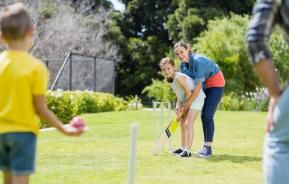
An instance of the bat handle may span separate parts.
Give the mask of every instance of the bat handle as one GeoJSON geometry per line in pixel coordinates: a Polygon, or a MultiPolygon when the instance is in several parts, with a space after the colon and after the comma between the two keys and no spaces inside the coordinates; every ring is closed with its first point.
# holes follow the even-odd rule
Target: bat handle
{"type": "Polygon", "coordinates": [[[182,112],[178,115],[177,120],[177,122],[179,122],[183,116],[185,114],[182,112]]]}

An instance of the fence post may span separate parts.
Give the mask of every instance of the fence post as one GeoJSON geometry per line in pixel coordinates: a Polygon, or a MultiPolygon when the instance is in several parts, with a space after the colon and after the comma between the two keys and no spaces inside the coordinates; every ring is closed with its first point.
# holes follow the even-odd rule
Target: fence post
{"type": "Polygon", "coordinates": [[[157,118],[158,120],[157,115],[157,111],[156,113],[157,107],[157,102],[154,102],[153,100],[153,106],[154,120],[154,139],[156,144],[157,142],[157,133],[158,135],[157,130],[157,118]]]}
{"type": "Polygon", "coordinates": [[[72,53],[71,51],[69,58],[70,62],[69,69],[69,88],[71,92],[72,89],[72,53]]]}
{"type": "Polygon", "coordinates": [[[59,78],[63,70],[65,65],[69,58],[71,54],[71,49],[70,49],[67,55],[60,68],[57,74],[55,79],[52,84],[50,88],[50,90],[54,90],[55,85],[56,85],[59,78]]]}
{"type": "Polygon", "coordinates": [[[113,80],[112,89],[112,93],[115,94],[116,79],[116,71],[115,73],[116,68],[117,60],[114,59],[113,62],[114,65],[113,70],[113,75],[112,78],[113,76],[112,82],[113,80]]]}
{"type": "Polygon", "coordinates": [[[94,77],[93,75],[94,81],[94,90],[96,93],[96,58],[95,56],[93,62],[94,60],[93,69],[94,77]]]}

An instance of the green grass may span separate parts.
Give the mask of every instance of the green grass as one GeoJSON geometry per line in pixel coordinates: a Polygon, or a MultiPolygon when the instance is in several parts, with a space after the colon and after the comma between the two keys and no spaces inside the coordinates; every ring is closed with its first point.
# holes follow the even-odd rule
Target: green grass
{"type": "MultiPolygon", "coordinates": [[[[64,136],[56,131],[48,132],[44,132],[39,136],[37,158],[37,171],[31,178],[31,184],[114,184],[127,183],[130,130],[131,123],[136,122],[139,124],[139,129],[137,153],[136,182],[138,184],[210,184],[254,184],[263,183],[262,176],[262,165],[261,160],[263,139],[265,124],[265,113],[247,112],[226,112],[220,111],[216,113],[215,124],[216,127],[214,149],[214,157],[207,159],[202,159],[194,157],[187,159],[183,159],[175,157],[165,152],[158,156],[152,156],[150,152],[154,143],[153,124],[153,115],[152,111],[125,111],[123,112],[115,112],[92,114],[86,114],[84,117],[90,129],[86,134],[79,138],[73,138],[64,136]]],[[[201,149],[203,137],[200,118],[198,118],[196,125],[195,140],[193,144],[193,153],[201,149]]],[[[174,135],[172,141],[175,148],[179,146],[180,138],[179,128],[174,135]]]]}

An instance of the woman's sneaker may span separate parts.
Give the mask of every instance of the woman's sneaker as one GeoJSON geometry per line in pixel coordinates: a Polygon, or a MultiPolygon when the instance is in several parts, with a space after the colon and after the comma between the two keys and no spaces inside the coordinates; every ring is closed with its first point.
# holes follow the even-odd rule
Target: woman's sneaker
{"type": "Polygon", "coordinates": [[[212,151],[211,146],[208,146],[204,145],[201,151],[198,152],[198,157],[204,158],[208,158],[212,156],[212,151]]]}
{"type": "Polygon", "coordinates": [[[178,155],[182,153],[183,151],[184,150],[180,148],[178,149],[174,151],[173,150],[173,154],[178,155]]]}
{"type": "Polygon", "coordinates": [[[184,151],[177,156],[181,157],[191,157],[191,153],[185,150],[186,151],[184,151]]]}

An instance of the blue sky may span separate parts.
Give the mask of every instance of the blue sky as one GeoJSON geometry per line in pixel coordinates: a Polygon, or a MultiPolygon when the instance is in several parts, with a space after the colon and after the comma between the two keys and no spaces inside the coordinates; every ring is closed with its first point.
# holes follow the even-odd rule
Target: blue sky
{"type": "Polygon", "coordinates": [[[116,10],[124,11],[124,8],[125,10],[124,4],[123,4],[118,0],[110,0],[108,1],[112,2],[113,5],[116,10]]]}

